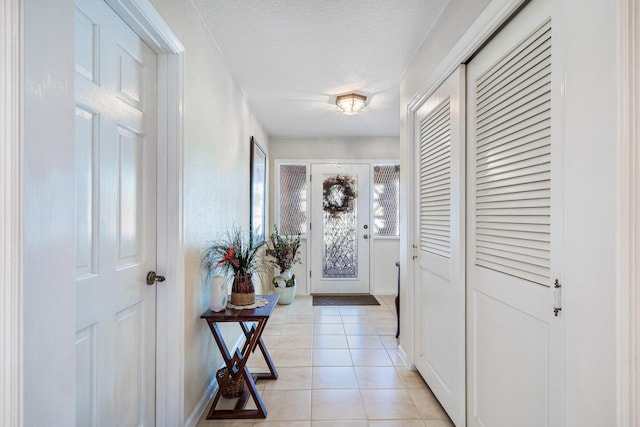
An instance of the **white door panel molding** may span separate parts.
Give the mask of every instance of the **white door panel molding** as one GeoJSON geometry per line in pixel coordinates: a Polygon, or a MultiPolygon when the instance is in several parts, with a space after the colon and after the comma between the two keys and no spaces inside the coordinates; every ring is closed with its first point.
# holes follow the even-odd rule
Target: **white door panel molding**
{"type": "Polygon", "coordinates": [[[76,0],[76,77],[75,81],[76,111],[75,153],[76,251],[76,424],[155,425],[156,333],[156,285],[150,286],[146,283],[147,272],[161,270],[156,258],[157,177],[157,55],[103,0],[76,0]]]}
{"type": "Polygon", "coordinates": [[[163,315],[157,317],[157,345],[156,360],[157,368],[155,397],[157,402],[155,420],[156,426],[168,426],[182,424],[184,419],[184,344],[184,264],[182,199],[183,172],[182,159],[182,113],[184,78],[184,48],[174,33],[148,0],[104,0],[157,55],[157,104],[158,125],[156,130],[157,150],[157,262],[167,280],[157,290],[157,311],[163,315]]]}

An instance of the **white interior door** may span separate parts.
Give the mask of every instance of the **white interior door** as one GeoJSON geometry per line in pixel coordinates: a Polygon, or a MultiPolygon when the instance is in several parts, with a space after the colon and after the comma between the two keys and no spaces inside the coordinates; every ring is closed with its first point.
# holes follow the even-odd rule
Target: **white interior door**
{"type": "Polygon", "coordinates": [[[415,318],[416,332],[415,365],[456,426],[461,427],[465,425],[465,250],[465,161],[464,66],[460,66],[425,102],[416,113],[416,143],[415,153],[418,189],[416,199],[418,225],[417,230],[416,297],[415,318]]]}
{"type": "Polygon", "coordinates": [[[552,188],[559,184],[553,179],[554,157],[559,150],[551,128],[552,97],[559,91],[552,78],[550,0],[533,0],[488,43],[468,65],[467,191],[468,195],[467,252],[468,324],[468,424],[475,426],[505,426],[534,427],[562,425],[563,384],[562,315],[555,318],[553,308],[553,284],[558,275],[557,261],[560,255],[559,203],[552,188]]]}
{"type": "Polygon", "coordinates": [[[76,311],[77,315],[76,354],[77,425],[155,426],[155,363],[156,287],[145,284],[146,273],[156,268],[156,96],[157,58],[149,47],[101,0],[77,0],[76,5],[76,221],[77,225],[76,286],[76,311]]]}
{"type": "Polygon", "coordinates": [[[349,164],[338,163],[334,164],[311,164],[311,292],[315,294],[327,293],[332,294],[368,294],[370,289],[369,284],[369,262],[371,229],[369,225],[370,212],[369,177],[369,164],[349,164]],[[357,194],[353,203],[344,210],[333,215],[322,206],[325,197],[339,202],[342,196],[340,187],[329,185],[335,177],[347,178],[355,186],[357,194]]]}

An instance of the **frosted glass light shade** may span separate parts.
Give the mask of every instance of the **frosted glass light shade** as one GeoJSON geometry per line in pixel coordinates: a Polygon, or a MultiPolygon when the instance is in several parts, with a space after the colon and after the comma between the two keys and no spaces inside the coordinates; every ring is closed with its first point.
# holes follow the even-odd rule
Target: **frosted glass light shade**
{"type": "Polygon", "coordinates": [[[349,94],[337,96],[336,100],[336,104],[339,111],[347,115],[353,115],[358,113],[364,109],[367,104],[366,102],[367,98],[366,96],[354,93],[349,94]]]}

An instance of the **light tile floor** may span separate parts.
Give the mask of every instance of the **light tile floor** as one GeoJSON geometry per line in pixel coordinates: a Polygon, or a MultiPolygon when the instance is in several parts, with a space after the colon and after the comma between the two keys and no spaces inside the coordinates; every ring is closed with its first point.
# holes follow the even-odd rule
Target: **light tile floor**
{"type": "MultiPolygon", "coordinates": [[[[397,353],[396,327],[394,298],[390,296],[376,297],[382,302],[379,306],[313,307],[311,297],[298,296],[293,304],[277,306],[266,327],[263,338],[279,373],[279,380],[258,380],[257,386],[268,412],[267,420],[216,421],[201,419],[197,427],[247,427],[251,426],[272,427],[446,427],[454,426],[418,373],[405,368],[397,353]]],[[[260,353],[253,353],[248,362],[251,372],[266,372],[267,368],[260,353]]],[[[217,408],[231,408],[236,400],[222,399],[217,408]]],[[[247,407],[256,407],[250,399],[247,407]]]]}

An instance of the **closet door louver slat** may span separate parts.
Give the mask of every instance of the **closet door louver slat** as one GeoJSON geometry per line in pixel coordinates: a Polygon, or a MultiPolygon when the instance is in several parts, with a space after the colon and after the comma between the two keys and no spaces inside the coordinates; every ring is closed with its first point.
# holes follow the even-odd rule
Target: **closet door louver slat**
{"type": "Polygon", "coordinates": [[[450,100],[448,97],[420,122],[420,240],[421,250],[449,258],[451,253],[450,209],[451,183],[450,174],[451,142],[450,100]]]}
{"type": "Polygon", "coordinates": [[[481,77],[476,87],[479,94],[483,94],[489,88],[495,86],[495,81],[505,76],[516,75],[518,70],[524,69],[523,64],[535,62],[529,59],[532,56],[540,56],[540,52],[544,50],[539,48],[542,46],[549,46],[551,41],[550,33],[551,29],[550,21],[537,29],[525,40],[508,53],[481,77]]]}
{"type": "Polygon", "coordinates": [[[476,237],[475,264],[480,266],[548,286],[550,273],[550,201],[551,158],[550,150],[551,60],[550,56],[551,34],[550,22],[547,22],[492,67],[475,82],[478,114],[475,119],[476,141],[475,179],[476,193],[476,237]]]}

